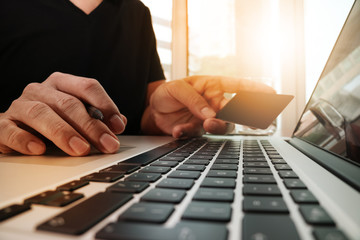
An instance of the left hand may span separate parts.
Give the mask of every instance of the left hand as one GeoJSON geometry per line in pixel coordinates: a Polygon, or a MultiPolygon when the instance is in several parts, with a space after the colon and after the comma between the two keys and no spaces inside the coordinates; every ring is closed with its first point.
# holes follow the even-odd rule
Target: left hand
{"type": "Polygon", "coordinates": [[[194,76],[183,79],[167,82],[159,86],[151,95],[149,107],[150,114],[157,127],[163,132],[167,134],[171,134],[174,138],[197,136],[202,135],[205,131],[214,134],[224,134],[233,130],[233,125],[215,118],[216,114],[229,100],[224,98],[224,93],[235,93],[241,90],[265,92],[275,92],[272,88],[262,83],[254,81],[228,77],[210,76],[194,76]]]}

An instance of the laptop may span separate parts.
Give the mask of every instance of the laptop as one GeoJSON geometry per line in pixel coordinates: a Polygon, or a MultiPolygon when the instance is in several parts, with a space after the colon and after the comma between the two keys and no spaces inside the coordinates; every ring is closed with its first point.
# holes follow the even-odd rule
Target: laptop
{"type": "Polygon", "coordinates": [[[177,140],[170,137],[140,136],[119,136],[122,145],[118,153],[110,155],[94,153],[86,157],[70,157],[55,151],[42,156],[0,155],[0,239],[133,239],[163,239],[220,240],[224,239],[269,240],[289,240],[306,239],[329,240],[360,239],[360,33],[360,1],[355,1],[316,87],[291,138],[252,136],[221,136],[205,135],[200,138],[177,140]]]}

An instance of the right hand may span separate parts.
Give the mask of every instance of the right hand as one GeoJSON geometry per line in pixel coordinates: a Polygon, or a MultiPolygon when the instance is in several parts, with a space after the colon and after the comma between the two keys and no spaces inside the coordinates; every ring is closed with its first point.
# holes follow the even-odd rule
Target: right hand
{"type": "Polygon", "coordinates": [[[21,96],[12,103],[8,110],[4,113],[0,113],[0,152],[5,153],[9,153],[15,151],[25,154],[32,155],[40,155],[44,153],[46,149],[45,143],[36,135],[40,134],[51,141],[66,153],[73,156],[80,156],[87,155],[90,151],[90,143],[103,153],[114,153],[119,149],[120,144],[115,134],[119,134],[124,131],[127,121],[126,117],[121,114],[116,106],[97,80],[61,73],[54,73],[41,83],[30,83],[24,90],[21,96]],[[103,122],[93,118],[87,113],[84,103],[87,103],[99,109],[103,113],[104,118],[103,122]]]}

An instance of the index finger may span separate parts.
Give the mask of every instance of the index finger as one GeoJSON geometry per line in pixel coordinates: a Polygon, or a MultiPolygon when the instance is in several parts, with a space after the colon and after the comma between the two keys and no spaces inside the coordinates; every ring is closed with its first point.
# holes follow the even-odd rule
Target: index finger
{"type": "Polygon", "coordinates": [[[44,83],[52,86],[58,90],[66,93],[76,97],[82,101],[87,103],[99,109],[103,113],[104,117],[104,121],[115,133],[119,133],[119,129],[123,130],[125,120],[115,104],[98,81],[94,79],[76,76],[70,74],[60,73],[53,73],[44,83]]]}
{"type": "Polygon", "coordinates": [[[217,84],[217,86],[222,92],[235,93],[239,91],[257,91],[262,92],[275,93],[275,90],[271,87],[259,81],[250,79],[243,78],[239,78],[223,76],[196,76],[188,78],[189,81],[193,83],[199,80],[196,78],[200,78],[205,82],[208,84],[212,82],[214,83],[212,84],[217,84]]]}

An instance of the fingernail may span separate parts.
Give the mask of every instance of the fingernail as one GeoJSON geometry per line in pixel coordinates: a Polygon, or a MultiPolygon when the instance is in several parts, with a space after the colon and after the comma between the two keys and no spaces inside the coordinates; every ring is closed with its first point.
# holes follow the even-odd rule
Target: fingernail
{"type": "Polygon", "coordinates": [[[89,151],[90,145],[86,142],[77,136],[73,136],[70,140],[69,143],[70,146],[74,152],[78,155],[82,155],[89,151]]]}
{"type": "Polygon", "coordinates": [[[205,118],[211,118],[216,116],[216,113],[212,109],[208,107],[205,107],[201,109],[201,112],[205,118]]]}
{"type": "Polygon", "coordinates": [[[109,121],[110,121],[111,126],[113,130],[115,133],[119,133],[123,131],[125,127],[125,125],[123,121],[120,117],[120,116],[116,114],[112,116],[109,121]]]}
{"type": "Polygon", "coordinates": [[[44,144],[39,143],[34,141],[30,141],[27,145],[28,150],[33,154],[42,154],[44,152],[44,148],[45,148],[44,144]]]}
{"type": "Polygon", "coordinates": [[[120,142],[113,137],[107,133],[104,133],[100,138],[100,142],[104,148],[105,148],[107,152],[112,153],[118,150],[120,145],[120,142]]]}

